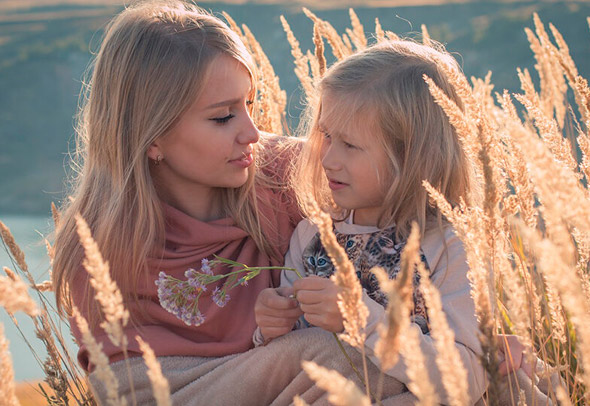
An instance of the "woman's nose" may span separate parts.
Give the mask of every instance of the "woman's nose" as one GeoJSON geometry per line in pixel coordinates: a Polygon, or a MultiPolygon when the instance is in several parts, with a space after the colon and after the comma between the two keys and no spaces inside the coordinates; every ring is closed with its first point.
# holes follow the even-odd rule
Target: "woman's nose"
{"type": "Polygon", "coordinates": [[[252,120],[249,115],[245,121],[244,128],[240,132],[238,138],[238,142],[242,144],[252,144],[257,143],[260,137],[260,133],[252,120]]]}

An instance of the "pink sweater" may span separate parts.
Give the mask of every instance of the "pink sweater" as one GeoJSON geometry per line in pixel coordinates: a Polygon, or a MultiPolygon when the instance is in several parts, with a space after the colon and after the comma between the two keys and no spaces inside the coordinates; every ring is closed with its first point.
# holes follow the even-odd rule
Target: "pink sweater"
{"type": "MultiPolygon", "coordinates": [[[[215,305],[209,296],[215,287],[210,285],[199,301],[199,308],[206,321],[198,327],[189,326],[160,306],[155,283],[160,270],[179,279],[185,280],[184,272],[189,268],[200,269],[201,259],[206,258],[213,259],[213,254],[252,266],[280,266],[283,262],[274,260],[261,252],[247,233],[235,225],[231,217],[208,222],[199,221],[168,205],[163,204],[166,221],[166,242],[161,258],[149,259],[150,273],[138,286],[139,305],[152,319],[138,316],[136,328],[129,323],[125,330],[129,342],[128,349],[130,357],[141,355],[135,336],[140,335],[152,348],[157,356],[223,356],[246,351],[252,347],[252,335],[255,329],[254,305],[259,292],[266,288],[279,285],[279,272],[264,271],[245,286],[239,286],[230,291],[231,300],[222,308],[215,305]]],[[[257,191],[258,197],[259,213],[269,220],[269,225],[262,224],[265,235],[272,236],[281,257],[286,253],[291,235],[301,217],[292,194],[287,191],[259,187],[257,191]]],[[[296,143],[282,154],[276,154],[275,142],[271,142],[268,151],[274,160],[264,171],[275,180],[284,182],[286,169],[298,144],[296,143]]],[[[84,313],[88,280],[86,271],[81,269],[80,276],[75,278],[71,291],[74,302],[84,313]]],[[[123,359],[122,350],[111,343],[100,326],[92,332],[111,362],[123,359]]],[[[80,346],[78,360],[85,370],[92,370],[85,346],[81,344],[80,335],[75,323],[71,323],[73,332],[80,346]]],[[[127,307],[132,314],[139,315],[136,303],[128,303],[127,307]]],[[[216,273],[228,273],[229,267],[212,269],[216,273]]]]}

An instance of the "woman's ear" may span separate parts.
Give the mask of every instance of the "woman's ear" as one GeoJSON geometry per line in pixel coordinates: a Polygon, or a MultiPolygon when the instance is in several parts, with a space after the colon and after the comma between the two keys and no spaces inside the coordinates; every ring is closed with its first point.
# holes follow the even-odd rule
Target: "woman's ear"
{"type": "Polygon", "coordinates": [[[163,153],[160,146],[160,144],[157,140],[153,142],[152,142],[148,148],[147,153],[148,158],[155,161],[162,160],[163,158],[163,153]]]}

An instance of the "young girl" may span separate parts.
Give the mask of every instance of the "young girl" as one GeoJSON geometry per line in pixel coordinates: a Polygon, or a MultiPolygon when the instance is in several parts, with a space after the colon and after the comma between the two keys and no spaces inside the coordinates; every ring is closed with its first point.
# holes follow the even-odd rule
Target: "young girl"
{"type": "MultiPolygon", "coordinates": [[[[453,205],[468,194],[471,182],[469,165],[454,129],[443,111],[433,100],[423,76],[428,75],[457,105],[462,104],[441,68],[442,64],[458,70],[455,60],[444,52],[408,41],[381,42],[337,63],[327,71],[320,84],[320,102],[311,115],[307,143],[298,165],[293,184],[301,201],[311,196],[336,219],[333,232],[355,266],[364,291],[364,300],[370,311],[367,327],[366,349],[373,363],[379,364],[373,352],[377,338],[376,326],[383,319],[386,301],[369,269],[378,265],[386,269],[394,279],[400,268],[400,254],[406,243],[412,221],[417,223],[421,231],[421,257],[431,275],[431,281],[440,291],[443,309],[455,336],[455,344],[467,373],[471,402],[475,403],[485,391],[484,371],[479,361],[480,347],[477,337],[478,326],[467,273],[468,269],[462,243],[429,200],[421,181],[428,180],[453,205]]],[[[283,271],[280,290],[263,290],[257,303],[256,316],[260,329],[255,341],[267,341],[291,331],[298,319],[297,304],[307,323],[331,332],[343,332],[342,318],[336,303],[339,290],[328,277],[334,272],[334,267],[320,242],[317,227],[308,220],[302,220],[293,234],[285,262],[285,267],[293,267],[308,276],[299,280],[294,272],[283,271]],[[296,300],[283,297],[294,293],[296,300]]],[[[448,402],[436,362],[436,351],[429,333],[428,319],[421,294],[414,290],[413,328],[419,331],[421,349],[424,354],[431,380],[442,403],[448,402]]],[[[409,379],[402,361],[385,373],[407,385],[409,379]]],[[[413,285],[420,279],[416,273],[413,285]]]]}

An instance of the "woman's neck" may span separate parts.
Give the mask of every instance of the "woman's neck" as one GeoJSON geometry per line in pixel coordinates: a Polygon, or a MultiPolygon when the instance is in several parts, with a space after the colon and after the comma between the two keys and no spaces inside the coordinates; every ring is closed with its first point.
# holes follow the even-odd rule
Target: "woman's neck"
{"type": "Polygon", "coordinates": [[[224,216],[222,208],[220,204],[219,193],[216,189],[207,187],[199,187],[192,184],[183,187],[177,186],[173,187],[162,185],[158,185],[158,195],[162,201],[173,207],[194,218],[205,222],[219,219],[224,216]]]}

